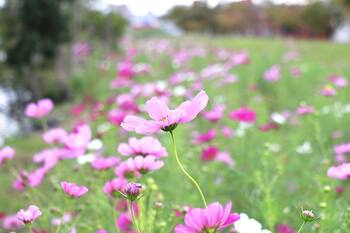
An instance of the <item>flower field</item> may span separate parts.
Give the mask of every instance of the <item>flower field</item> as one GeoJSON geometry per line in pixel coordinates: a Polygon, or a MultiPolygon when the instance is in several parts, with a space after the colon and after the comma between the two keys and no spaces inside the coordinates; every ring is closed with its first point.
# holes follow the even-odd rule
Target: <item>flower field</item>
{"type": "Polygon", "coordinates": [[[40,232],[157,233],[214,233],[219,232],[242,233],[311,233],[350,233],[350,196],[349,192],[350,166],[347,156],[350,152],[350,91],[347,79],[350,75],[350,46],[327,43],[276,39],[272,40],[241,38],[232,39],[226,38],[181,37],[163,39],[141,40],[123,39],[119,51],[108,51],[98,44],[79,43],[72,48],[75,58],[74,77],[68,82],[75,89],[74,102],[60,106],[47,98],[30,103],[22,110],[27,119],[41,129],[27,135],[8,139],[0,150],[1,189],[0,194],[0,232],[40,232]]]}

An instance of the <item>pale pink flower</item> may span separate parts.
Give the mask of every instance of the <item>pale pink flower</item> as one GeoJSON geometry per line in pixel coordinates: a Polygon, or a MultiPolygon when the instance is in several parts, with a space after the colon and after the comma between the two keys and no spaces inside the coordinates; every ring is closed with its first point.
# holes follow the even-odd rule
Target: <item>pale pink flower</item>
{"type": "Polygon", "coordinates": [[[37,206],[33,205],[30,205],[28,209],[26,210],[21,209],[16,215],[18,219],[24,223],[24,224],[28,224],[34,221],[40,216],[42,215],[41,211],[40,210],[37,206]]]}
{"type": "Polygon", "coordinates": [[[106,182],[103,188],[103,192],[107,194],[109,196],[118,196],[119,193],[123,191],[126,186],[128,182],[123,178],[114,178],[113,180],[106,182]]]}
{"type": "Polygon", "coordinates": [[[174,130],[179,123],[183,123],[191,121],[197,116],[197,114],[205,108],[208,102],[208,97],[206,93],[202,90],[190,101],[186,101],[182,103],[179,107],[174,110],[170,110],[165,102],[155,97],[152,98],[146,102],[146,110],[152,120],[146,120],[142,118],[134,116],[126,116],[121,126],[128,131],[134,131],[138,133],[147,135],[155,133],[161,130],[166,131],[170,131],[174,130]]]}
{"type": "Polygon", "coordinates": [[[339,144],[334,146],[334,150],[333,148],[335,154],[346,154],[350,153],[350,142],[346,142],[348,143],[339,144]]]}
{"type": "Polygon", "coordinates": [[[336,95],[337,91],[336,90],[333,86],[329,85],[325,85],[322,89],[321,91],[322,95],[326,96],[327,97],[336,95]]]}
{"type": "Polygon", "coordinates": [[[226,126],[224,126],[221,131],[224,136],[228,138],[232,138],[234,136],[234,132],[233,131],[230,127],[226,126]]]}
{"type": "Polygon", "coordinates": [[[348,82],[346,78],[336,75],[331,75],[329,78],[330,81],[337,87],[346,87],[348,84],[348,82]]]}
{"type": "Polygon", "coordinates": [[[54,106],[53,102],[49,99],[41,99],[36,103],[32,103],[28,104],[25,111],[25,115],[28,117],[39,119],[43,118],[44,117],[53,110],[54,106]]]}
{"type": "Polygon", "coordinates": [[[247,51],[238,51],[240,52],[235,52],[232,56],[232,61],[234,64],[235,65],[249,64],[250,63],[250,59],[249,54],[247,51]]]}
{"type": "Polygon", "coordinates": [[[151,137],[147,136],[149,137],[144,137],[140,139],[134,138],[135,137],[129,138],[128,143],[121,143],[118,147],[118,152],[125,156],[135,156],[139,155],[144,156],[152,155],[158,158],[167,156],[167,151],[156,138],[151,137]]]}
{"type": "Polygon", "coordinates": [[[61,187],[63,191],[71,197],[76,198],[78,198],[84,195],[88,192],[88,188],[84,186],[78,186],[78,185],[74,183],[71,183],[64,181],[61,182],[61,187]]]}
{"type": "Polygon", "coordinates": [[[8,160],[12,160],[15,154],[15,150],[11,147],[10,146],[6,146],[0,150],[0,165],[1,165],[7,161],[8,160]]]}
{"type": "Polygon", "coordinates": [[[293,67],[291,70],[291,75],[295,78],[297,78],[301,76],[301,69],[297,67],[293,67]]]}
{"type": "Polygon", "coordinates": [[[220,120],[223,117],[226,106],[223,104],[219,104],[215,106],[214,107],[211,111],[202,112],[204,113],[202,114],[204,118],[212,122],[216,122],[220,120]]]}
{"type": "Polygon", "coordinates": [[[255,111],[250,109],[246,107],[242,107],[236,110],[231,112],[229,115],[231,119],[241,122],[250,123],[254,123],[256,120],[256,115],[255,111]]]}
{"type": "Polygon", "coordinates": [[[314,107],[306,105],[303,105],[299,107],[298,108],[296,112],[298,115],[307,115],[315,112],[315,111],[314,107]]]}
{"type": "Polygon", "coordinates": [[[60,143],[64,143],[68,134],[67,133],[64,129],[60,128],[53,128],[55,129],[51,129],[44,133],[43,136],[42,135],[44,141],[49,144],[60,143]]]}
{"type": "Polygon", "coordinates": [[[328,169],[327,175],[332,178],[341,180],[345,180],[350,179],[350,163],[345,163],[337,166],[334,166],[328,169]]]}
{"type": "Polygon", "coordinates": [[[209,146],[204,149],[203,150],[201,156],[202,161],[208,162],[211,161],[220,161],[224,163],[230,167],[233,167],[234,163],[234,162],[231,157],[231,155],[227,152],[221,152],[217,147],[213,146],[209,146]]]}
{"type": "Polygon", "coordinates": [[[121,163],[115,170],[115,172],[118,177],[123,177],[121,178],[127,177],[130,175],[134,175],[138,176],[141,174],[145,174],[149,172],[157,170],[164,166],[164,162],[159,160],[158,159],[157,161],[155,156],[150,155],[145,157],[141,156],[138,156],[134,158],[130,158],[127,160],[121,163]]]}
{"type": "Polygon", "coordinates": [[[99,170],[105,170],[114,167],[120,163],[120,159],[116,157],[110,156],[112,157],[107,157],[97,156],[91,163],[91,165],[94,169],[99,170]]]}
{"type": "Polygon", "coordinates": [[[83,154],[85,151],[92,137],[92,134],[91,129],[88,125],[84,124],[76,126],[73,130],[73,132],[68,135],[65,139],[64,143],[66,147],[67,148],[74,151],[78,151],[80,153],[78,154],[83,154]]]}
{"type": "Polygon", "coordinates": [[[280,67],[279,65],[275,65],[273,66],[269,69],[264,72],[264,78],[266,81],[275,82],[279,80],[281,75],[280,73],[281,71],[280,72],[280,67]]]}
{"type": "Polygon", "coordinates": [[[7,230],[11,230],[18,229],[22,228],[23,224],[23,222],[22,221],[18,219],[17,215],[11,215],[4,217],[2,220],[2,227],[7,230]]]}
{"type": "Polygon", "coordinates": [[[209,205],[204,209],[195,208],[190,210],[185,217],[185,224],[177,225],[175,228],[175,233],[201,233],[210,232],[214,230],[214,232],[220,231],[228,227],[238,220],[240,219],[239,215],[234,213],[230,213],[232,205],[230,201],[225,207],[216,202],[209,205]]]}

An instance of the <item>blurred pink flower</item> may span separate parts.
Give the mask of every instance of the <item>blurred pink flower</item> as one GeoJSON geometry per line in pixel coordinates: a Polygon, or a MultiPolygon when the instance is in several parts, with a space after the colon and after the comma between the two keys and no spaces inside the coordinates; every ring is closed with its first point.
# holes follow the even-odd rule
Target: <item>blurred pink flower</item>
{"type": "Polygon", "coordinates": [[[7,160],[12,160],[15,154],[15,150],[11,147],[10,146],[6,146],[0,150],[0,165],[4,164],[7,160]]]}
{"type": "Polygon", "coordinates": [[[217,122],[223,117],[226,106],[223,104],[219,104],[215,106],[214,107],[211,111],[202,112],[204,113],[202,114],[204,118],[212,122],[217,122]]]}
{"type": "Polygon", "coordinates": [[[122,178],[114,178],[113,180],[106,182],[103,188],[103,192],[107,194],[109,196],[118,196],[120,191],[121,192],[122,192],[128,183],[126,179],[122,178]]]}
{"type": "Polygon", "coordinates": [[[130,158],[127,160],[123,162],[117,167],[116,166],[115,172],[117,176],[122,178],[130,176],[136,176],[160,169],[164,164],[164,162],[159,160],[155,160],[158,159],[154,156],[150,155],[145,157],[141,156],[138,156],[134,158],[130,158]]]}
{"type": "Polygon", "coordinates": [[[226,164],[230,167],[233,167],[234,163],[234,162],[231,157],[231,155],[227,152],[223,152],[219,151],[217,147],[213,146],[209,146],[204,149],[203,149],[201,157],[202,161],[206,161],[206,162],[215,160],[218,161],[224,162],[226,164]]]}
{"type": "Polygon", "coordinates": [[[216,136],[216,131],[213,127],[211,130],[210,128],[208,132],[199,134],[195,137],[194,142],[195,144],[199,144],[212,141],[216,136]]]}
{"type": "Polygon", "coordinates": [[[222,133],[225,137],[230,138],[232,138],[234,136],[234,132],[233,131],[230,127],[226,126],[224,126],[221,131],[222,131],[222,133]]]}
{"type": "Polygon", "coordinates": [[[79,152],[77,153],[82,155],[85,151],[92,137],[92,134],[91,129],[88,125],[84,124],[80,124],[75,127],[72,132],[68,135],[67,136],[64,142],[67,149],[75,151],[79,152]]]}
{"type": "Polygon", "coordinates": [[[241,122],[250,123],[254,123],[256,120],[256,115],[255,111],[250,109],[246,107],[242,107],[236,110],[231,112],[229,115],[232,120],[235,120],[241,122]]]}
{"type": "Polygon", "coordinates": [[[16,214],[17,218],[25,224],[28,224],[34,221],[40,216],[42,215],[42,214],[38,207],[34,205],[30,205],[27,210],[24,210],[22,209],[16,214]]]}
{"type": "Polygon", "coordinates": [[[337,87],[346,87],[348,84],[348,80],[346,78],[336,75],[332,75],[329,77],[329,81],[330,81],[337,87]]]}
{"type": "Polygon", "coordinates": [[[61,182],[61,187],[63,191],[71,197],[76,198],[78,198],[84,195],[88,192],[88,188],[84,186],[78,186],[78,185],[74,183],[71,183],[64,181],[61,182]]]}
{"type": "Polygon", "coordinates": [[[280,72],[280,67],[279,65],[275,65],[273,66],[269,69],[264,72],[264,78],[266,81],[275,82],[279,80],[281,75],[280,73],[281,71],[280,72]]]}
{"type": "Polygon", "coordinates": [[[327,97],[336,95],[337,91],[336,90],[333,86],[329,85],[325,85],[322,89],[321,91],[322,95],[326,96],[327,97]]]}
{"type": "Polygon", "coordinates": [[[120,163],[120,159],[116,157],[112,156],[110,157],[105,157],[99,156],[95,158],[91,164],[92,167],[97,170],[105,170],[114,167],[120,163]]]}
{"type": "Polygon", "coordinates": [[[301,76],[301,69],[297,67],[293,67],[291,70],[291,75],[295,78],[297,78],[301,76]]]}
{"type": "Polygon", "coordinates": [[[230,213],[232,205],[230,201],[225,207],[216,202],[216,203],[209,204],[207,208],[203,209],[196,208],[192,209],[186,214],[185,219],[185,224],[177,225],[175,228],[175,233],[201,233],[210,232],[213,230],[216,232],[225,229],[231,225],[240,218],[238,214],[230,213]]]}
{"type": "Polygon", "coordinates": [[[337,154],[346,154],[350,153],[350,142],[346,142],[348,143],[339,144],[335,145],[333,151],[334,149],[334,153],[337,154]]]}
{"type": "Polygon", "coordinates": [[[113,124],[116,125],[120,125],[124,118],[125,118],[126,114],[126,113],[117,109],[114,109],[108,112],[108,121],[113,124]]]}
{"type": "Polygon", "coordinates": [[[117,149],[119,153],[125,156],[135,156],[139,155],[144,156],[152,155],[158,158],[168,156],[167,151],[156,138],[150,137],[144,137],[140,139],[134,138],[136,137],[133,137],[129,138],[128,143],[121,143],[118,147],[118,149],[117,149]]]}
{"type": "Polygon", "coordinates": [[[41,99],[36,103],[32,103],[28,104],[25,111],[25,115],[28,117],[39,119],[43,118],[44,117],[53,110],[54,106],[53,102],[49,99],[41,99]]]}
{"type": "Polygon", "coordinates": [[[118,218],[116,223],[119,229],[122,233],[133,233],[135,232],[132,227],[132,221],[131,216],[127,213],[121,213],[118,218]]]}
{"type": "Polygon", "coordinates": [[[186,101],[182,103],[179,107],[174,110],[170,110],[165,102],[155,97],[152,98],[146,102],[146,110],[152,120],[146,120],[142,118],[134,116],[126,116],[121,126],[128,131],[134,131],[138,133],[147,135],[155,133],[161,130],[167,131],[171,131],[176,128],[177,124],[192,121],[197,115],[201,111],[205,108],[208,102],[208,97],[206,93],[202,90],[190,101],[186,101]]]}
{"type": "Polygon", "coordinates": [[[277,227],[277,233],[295,233],[295,231],[290,227],[286,224],[278,224],[277,227]]]}
{"type": "Polygon", "coordinates": [[[299,115],[305,115],[310,114],[315,112],[315,111],[314,107],[306,105],[303,105],[299,107],[298,108],[296,112],[299,115]]]}
{"type": "Polygon", "coordinates": [[[8,215],[10,216],[5,216],[2,220],[2,227],[6,230],[11,230],[18,229],[22,228],[23,224],[23,222],[22,221],[18,219],[17,215],[8,215]]]}
{"type": "Polygon", "coordinates": [[[337,166],[334,166],[328,169],[327,175],[332,178],[341,180],[345,180],[350,179],[350,163],[345,163],[337,166]]]}
{"type": "Polygon", "coordinates": [[[62,143],[64,143],[68,134],[67,133],[64,129],[60,128],[53,128],[55,129],[51,129],[44,133],[43,136],[42,135],[44,141],[49,144],[62,143]]]}

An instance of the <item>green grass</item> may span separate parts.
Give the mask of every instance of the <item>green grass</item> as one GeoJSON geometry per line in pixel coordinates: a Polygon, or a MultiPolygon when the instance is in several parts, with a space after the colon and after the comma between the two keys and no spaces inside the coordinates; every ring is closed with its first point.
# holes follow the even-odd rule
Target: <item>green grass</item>
{"type": "MultiPolygon", "coordinates": [[[[330,114],[320,114],[323,106],[334,106],[336,102],[344,105],[349,102],[350,87],[340,90],[335,98],[327,98],[320,95],[320,89],[327,81],[328,76],[335,73],[350,78],[350,47],[321,41],[293,41],[291,46],[298,49],[300,56],[299,60],[287,63],[280,61],[287,50],[287,42],[281,39],[217,38],[209,39],[198,37],[192,38],[177,39],[174,43],[178,46],[185,44],[192,46],[204,46],[210,49],[217,47],[237,50],[244,49],[250,52],[251,64],[233,68],[231,73],[239,76],[239,82],[224,86],[219,89],[214,87],[214,82],[206,81],[205,88],[210,98],[209,110],[218,99],[224,99],[227,106],[227,112],[246,104],[257,111],[258,119],[256,125],[247,130],[245,137],[235,137],[229,140],[220,136],[210,143],[230,152],[235,162],[233,170],[218,162],[206,163],[200,162],[200,155],[203,145],[193,146],[191,142],[192,125],[202,133],[212,127],[219,129],[224,124],[236,129],[238,124],[226,118],[216,126],[198,117],[193,123],[179,126],[176,130],[179,154],[183,162],[200,183],[209,202],[219,201],[223,204],[232,199],[234,211],[246,213],[261,222],[263,226],[273,231],[277,223],[287,223],[295,228],[301,223],[299,208],[312,209],[320,219],[314,223],[307,224],[303,232],[338,233],[349,232],[345,225],[347,208],[350,207],[348,190],[339,197],[334,190],[337,185],[343,185],[348,189],[348,183],[332,180],[326,176],[327,170],[334,162],[332,149],[334,144],[348,141],[350,137],[349,113],[336,117],[337,109],[330,114]],[[311,104],[318,110],[318,114],[301,118],[296,125],[284,125],[278,130],[267,133],[260,132],[257,126],[266,123],[270,112],[294,111],[301,103],[311,104]],[[262,81],[262,72],[275,64],[281,64],[283,76],[279,82],[272,84],[262,81]],[[313,150],[311,154],[299,155],[295,149],[305,141],[310,141],[313,150]],[[288,72],[294,66],[302,67],[303,73],[299,79],[293,79],[288,72]],[[343,138],[335,140],[331,138],[332,132],[341,130],[345,133],[343,138]],[[280,144],[279,152],[268,152],[267,144],[280,144]],[[258,88],[256,92],[248,91],[251,84],[256,84],[258,88]],[[320,226],[319,232],[315,230],[316,224],[320,226]],[[329,186],[332,191],[324,191],[329,186]]],[[[68,180],[89,186],[90,190],[89,195],[70,204],[71,209],[79,207],[83,210],[77,226],[83,232],[92,232],[100,226],[112,231],[111,205],[101,191],[105,181],[113,177],[113,173],[99,173],[94,171],[87,165],[81,166],[77,172],[75,161],[63,161],[51,172],[40,189],[45,198],[34,194],[28,199],[26,193],[18,193],[11,190],[12,175],[2,166],[1,171],[0,211],[11,213],[34,202],[44,210],[44,215],[37,223],[44,227],[49,218],[60,215],[49,210],[62,207],[62,193],[57,190],[59,180],[68,180]]],[[[152,198],[164,201],[165,209],[163,216],[165,222],[175,205],[201,206],[201,201],[193,187],[186,179],[178,168],[172,151],[170,135],[162,134],[157,136],[170,153],[165,162],[165,167],[151,175],[159,186],[152,198]]],[[[73,81],[76,92],[76,102],[86,95],[91,95],[100,100],[104,100],[112,94],[120,94],[120,91],[110,91],[109,82],[115,75],[113,63],[105,73],[96,67],[103,58],[103,51],[97,50],[84,66],[79,69],[73,81]]],[[[16,168],[31,169],[30,157],[44,147],[38,135],[34,134],[20,138],[10,139],[7,144],[17,149],[16,160],[12,161],[16,168]]],[[[140,82],[168,79],[176,70],[171,65],[171,58],[167,56],[158,57],[151,53],[138,56],[138,62],[151,63],[153,70],[152,75],[138,78],[140,82]]],[[[116,126],[103,137],[106,148],[106,155],[117,155],[116,148],[119,143],[127,140],[127,136],[118,134],[116,126]]],[[[199,73],[203,68],[217,62],[209,51],[205,58],[197,58],[187,64],[189,68],[199,73]]],[[[70,121],[65,107],[56,111],[62,118],[70,121]]],[[[171,102],[173,107],[183,99],[174,97],[171,102]]],[[[92,124],[94,129],[105,120],[101,118],[92,124]]],[[[138,99],[138,103],[143,104],[146,99],[138,99]]],[[[147,176],[140,181],[146,182],[147,176]]]]}

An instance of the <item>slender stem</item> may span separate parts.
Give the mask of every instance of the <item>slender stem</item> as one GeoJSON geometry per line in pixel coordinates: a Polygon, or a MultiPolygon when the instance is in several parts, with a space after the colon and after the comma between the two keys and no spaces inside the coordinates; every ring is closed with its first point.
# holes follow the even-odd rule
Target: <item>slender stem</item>
{"type": "Polygon", "coordinates": [[[170,131],[171,137],[172,139],[174,152],[176,160],[179,166],[183,173],[187,176],[197,189],[200,195],[202,200],[205,207],[207,206],[207,203],[203,193],[199,185],[195,179],[188,173],[180,161],[179,158],[177,151],[176,143],[174,135],[172,131],[170,131]]]}
{"type": "Polygon", "coordinates": [[[305,222],[304,220],[300,227],[298,231],[296,232],[299,233],[300,233],[305,224],[305,222]]]}
{"type": "Polygon", "coordinates": [[[29,230],[30,233],[33,233],[33,224],[31,222],[28,226],[29,230]]]}
{"type": "Polygon", "coordinates": [[[129,208],[131,213],[132,219],[132,221],[135,226],[138,233],[142,233],[141,232],[137,223],[134,213],[132,205],[132,201],[130,201],[129,204],[129,208]]]}
{"type": "Polygon", "coordinates": [[[66,212],[67,201],[67,197],[63,197],[65,198],[64,200],[64,204],[63,213],[61,217],[61,220],[59,224],[56,229],[55,233],[59,233],[64,221],[65,212],[66,212]]]}

